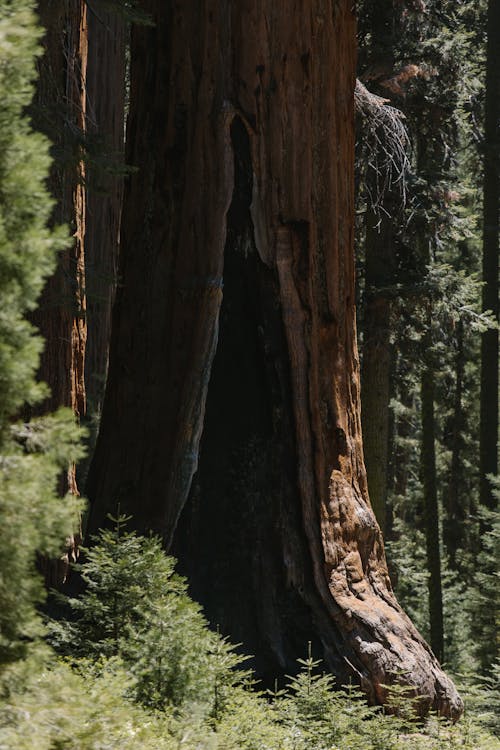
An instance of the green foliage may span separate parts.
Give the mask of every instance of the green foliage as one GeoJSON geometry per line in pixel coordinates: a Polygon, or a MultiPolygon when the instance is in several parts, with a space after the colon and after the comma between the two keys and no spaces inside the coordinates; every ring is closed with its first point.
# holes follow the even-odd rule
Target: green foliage
{"type": "MultiPolygon", "coordinates": [[[[85,588],[80,598],[68,599],[69,621],[51,624],[51,640],[64,657],[39,644],[44,630],[35,607],[43,598],[43,588],[35,566],[37,551],[56,554],[62,538],[71,531],[77,500],[58,497],[58,477],[81,456],[79,436],[69,411],[18,425],[14,421],[24,403],[33,403],[44,391],[34,378],[41,344],[27,318],[54,263],[56,252],[67,243],[63,231],[46,229],[53,206],[44,185],[50,164],[46,139],[32,131],[24,113],[31,100],[39,33],[33,15],[33,2],[0,0],[0,248],[0,677],[0,749],[64,750],[77,747],[81,750],[195,750],[426,750],[499,748],[491,732],[498,731],[498,663],[491,664],[486,678],[468,680],[465,690],[468,715],[455,727],[432,718],[423,726],[412,721],[413,699],[393,685],[387,698],[398,717],[367,705],[359,690],[350,685],[339,689],[331,675],[321,673],[310,652],[284,689],[267,695],[256,690],[250,672],[239,668],[245,660],[227,640],[209,630],[198,605],[189,599],[185,581],[174,572],[174,561],[163,553],[159,539],[140,537],[124,529],[124,518],[115,519],[115,529],[102,531],[79,568],[85,588]]],[[[399,263],[434,310],[433,351],[441,369],[438,461],[443,476],[448,476],[450,460],[445,421],[450,418],[450,332],[461,322],[481,325],[475,304],[478,294],[471,263],[463,270],[458,257],[474,239],[470,212],[465,200],[451,211],[446,192],[456,173],[449,155],[457,129],[456,112],[457,42],[438,13],[455,20],[471,12],[470,3],[442,6],[430,1],[427,15],[409,7],[405,20],[415,39],[411,49],[396,50],[401,63],[417,51],[427,59],[421,70],[439,67],[441,76],[425,75],[413,80],[410,99],[428,119],[422,130],[436,159],[437,179],[425,169],[412,186],[414,199],[402,235],[399,263]],[[414,239],[426,223],[433,252],[432,264],[421,258],[412,264],[409,251],[419,246],[414,239]],[[436,114],[444,86],[450,89],[441,136],[428,126],[436,114]]],[[[398,284],[388,292],[407,300],[397,307],[402,327],[396,334],[402,354],[397,362],[402,384],[394,397],[397,443],[407,476],[394,483],[395,508],[402,513],[391,549],[399,574],[398,587],[413,616],[425,631],[426,579],[420,516],[420,480],[413,455],[418,441],[418,402],[413,381],[419,365],[407,355],[425,330],[408,289],[398,284]]],[[[474,567],[469,560],[477,529],[457,563],[467,575],[473,569],[474,585],[449,580],[445,602],[456,643],[464,641],[462,608],[478,627],[477,645],[481,659],[491,652],[491,618],[482,622],[481,616],[497,599],[498,522],[492,514],[480,518],[476,525],[484,529],[482,550],[474,567]]],[[[136,3],[107,0],[103,7],[119,9],[133,23],[147,20],[136,3]]],[[[465,370],[465,401],[470,405],[474,373],[465,370]]],[[[473,481],[467,478],[461,493],[473,495],[473,481]]],[[[460,427],[473,443],[469,424],[460,427]]],[[[416,109],[408,122],[415,133],[416,109]]],[[[473,344],[469,342],[467,356],[472,363],[473,344]]]]}
{"type": "Polygon", "coordinates": [[[39,750],[119,750],[177,750],[181,748],[212,748],[206,729],[200,729],[194,716],[188,724],[171,715],[148,712],[124,698],[124,690],[130,682],[130,676],[118,665],[111,661],[98,674],[89,668],[84,674],[63,663],[58,663],[46,653],[38,653],[25,662],[10,668],[3,678],[0,708],[0,748],[7,750],[30,750],[35,747],[39,750]]]}
{"type": "MultiPolygon", "coordinates": [[[[135,745],[116,720],[128,711],[127,731],[147,744],[161,726],[162,747],[219,748],[226,750],[397,750],[408,747],[421,748],[469,747],[458,730],[435,722],[424,728],[414,721],[414,698],[396,684],[388,690],[389,713],[366,705],[362,692],[351,685],[338,689],[332,675],[321,673],[309,650],[308,658],[299,661],[299,674],[290,678],[284,690],[264,693],[257,691],[250,671],[239,668],[244,660],[227,640],[209,630],[199,608],[187,597],[185,580],[175,574],[173,559],[166,556],[157,537],[144,538],[125,530],[126,517],[117,517],[113,529],[101,531],[86,554],[86,562],[78,566],[86,588],[79,599],[67,600],[71,611],[70,621],[53,624],[51,640],[70,658],[72,681],[83,679],[103,708],[89,735],[95,743],[107,731],[111,747],[135,745]],[[106,715],[108,711],[116,712],[113,718],[106,715]]],[[[72,700],[70,691],[69,704],[84,717],[96,709],[86,699],[72,700]]],[[[49,669],[49,682],[69,668],[64,664],[49,669]]],[[[53,721],[61,724],[60,736],[64,737],[66,715],[62,708],[53,721]]],[[[476,728],[467,728],[476,737],[476,728]]]]}
{"type": "Polygon", "coordinates": [[[114,529],[101,531],[90,549],[83,550],[87,561],[78,566],[85,588],[80,598],[65,598],[71,612],[70,622],[52,622],[50,641],[63,653],[78,659],[92,659],[120,657],[128,667],[134,679],[133,693],[137,701],[150,708],[161,708],[168,704],[203,704],[207,712],[217,720],[224,707],[227,689],[246,677],[245,672],[234,672],[243,660],[226,640],[209,630],[200,607],[188,597],[186,581],[174,572],[174,559],[164,554],[159,538],[138,536],[135,532],[127,532],[124,528],[129,518],[119,515],[114,521],[114,529]]]}
{"type": "MultiPolygon", "coordinates": [[[[313,672],[318,663],[304,660],[299,674],[286,689],[266,697],[241,685],[231,688],[226,706],[216,725],[191,705],[185,710],[168,706],[159,711],[147,709],[131,700],[133,677],[118,658],[101,661],[94,666],[83,660],[77,669],[57,660],[39,648],[27,660],[7,668],[0,682],[0,747],[9,750],[70,750],[76,747],[80,750],[291,750],[476,750],[498,750],[499,745],[493,736],[472,717],[454,726],[431,717],[425,726],[402,724],[398,719],[366,706],[359,692],[349,687],[336,693],[329,678],[313,672]]],[[[488,700],[488,695],[480,691],[475,702],[488,700]]]]}
{"type": "Polygon", "coordinates": [[[82,550],[86,558],[84,565],[77,566],[86,587],[81,599],[68,599],[68,604],[76,617],[75,622],[60,634],[67,642],[68,649],[77,656],[113,656],[121,653],[133,634],[144,625],[152,601],[159,600],[163,593],[179,594],[184,591],[183,583],[173,576],[173,562],[164,556],[156,538],[148,539],[123,531],[127,518],[121,516],[116,519],[113,530],[102,530],[93,548],[82,550]]]}
{"type": "Polygon", "coordinates": [[[73,521],[82,503],[73,496],[60,497],[58,490],[59,475],[80,455],[77,441],[78,436],[72,414],[64,409],[56,415],[34,421],[28,425],[12,426],[12,440],[5,444],[0,460],[0,665],[24,655],[31,640],[41,632],[35,606],[45,598],[40,578],[35,571],[36,552],[57,555],[64,537],[71,533],[73,521]]]}
{"type": "Polygon", "coordinates": [[[154,22],[149,14],[142,9],[139,0],[100,0],[100,5],[104,10],[121,15],[125,20],[131,23],[148,26],[153,26],[154,22]]]}
{"type": "Polygon", "coordinates": [[[25,424],[16,424],[13,420],[25,402],[32,403],[46,391],[34,378],[42,342],[25,316],[34,309],[45,279],[54,267],[57,250],[67,244],[66,231],[47,229],[47,224],[53,205],[45,186],[50,164],[47,139],[31,130],[25,111],[31,100],[40,32],[36,26],[32,3],[24,0],[14,3],[4,1],[0,3],[0,89],[2,96],[0,119],[0,344],[0,667],[26,654],[30,644],[42,630],[35,607],[44,597],[43,589],[35,568],[37,552],[56,553],[65,537],[70,534],[77,503],[74,498],[59,498],[57,485],[60,473],[81,456],[73,416],[66,412],[25,424]]]}
{"type": "Polygon", "coordinates": [[[282,713],[288,729],[300,739],[300,747],[326,747],[336,744],[345,728],[332,711],[333,676],[329,674],[321,674],[315,673],[315,669],[319,666],[319,662],[312,659],[310,645],[308,659],[298,661],[302,668],[296,677],[290,678],[287,694],[287,698],[282,701],[282,713]]]}
{"type": "Polygon", "coordinates": [[[219,742],[218,746],[227,750],[291,750],[299,747],[282,718],[279,707],[273,702],[268,700],[261,694],[239,685],[228,691],[224,712],[219,717],[216,727],[216,731],[219,742]]]}
{"type": "Polygon", "coordinates": [[[483,732],[486,738],[491,737],[500,738],[500,661],[498,657],[490,666],[490,674],[486,676],[474,674],[457,674],[456,681],[465,703],[465,713],[461,723],[465,724],[464,731],[483,732]]]}
{"type": "Polygon", "coordinates": [[[321,750],[328,748],[338,748],[344,750],[391,750],[399,747],[399,735],[406,725],[393,715],[385,715],[380,708],[366,706],[364,693],[351,685],[340,688],[335,686],[333,675],[317,672],[320,662],[313,660],[309,648],[308,659],[298,659],[301,669],[297,676],[290,678],[287,689],[273,698],[280,722],[286,729],[291,746],[299,750],[321,750]]]}
{"type": "Polygon", "coordinates": [[[44,184],[50,165],[47,140],[41,135],[32,131],[24,112],[33,95],[33,83],[40,30],[36,27],[32,1],[20,0],[14,4],[4,0],[0,4],[0,90],[2,94],[2,104],[0,116],[0,297],[2,301],[0,313],[0,440],[4,440],[8,421],[25,402],[34,402],[43,392],[34,377],[42,344],[33,327],[25,318],[26,313],[33,310],[45,280],[54,267],[56,252],[67,244],[66,231],[47,229],[47,223],[54,205],[44,184]]]}
{"type": "MultiPolygon", "coordinates": [[[[360,75],[370,90],[389,99],[402,112],[411,143],[409,154],[411,165],[406,178],[406,211],[393,212],[390,202],[386,208],[392,219],[394,238],[394,274],[386,288],[375,290],[392,302],[391,338],[393,343],[390,468],[388,503],[393,520],[387,552],[398,598],[424,635],[429,636],[429,626],[423,478],[420,462],[421,406],[418,384],[424,363],[433,370],[435,383],[435,442],[445,637],[445,660],[453,669],[476,670],[480,664],[487,670],[495,651],[494,591],[492,537],[481,534],[485,524],[479,511],[478,455],[480,334],[493,323],[490,316],[481,313],[480,250],[481,203],[479,196],[481,168],[477,146],[482,137],[477,123],[482,120],[485,50],[485,3],[430,0],[400,4],[363,0],[359,3],[360,75]]],[[[359,186],[359,224],[365,210],[366,186],[359,186]]],[[[363,232],[359,236],[362,278],[363,232]]]]}
{"type": "Polygon", "coordinates": [[[410,618],[425,638],[429,638],[429,629],[427,616],[428,608],[428,586],[427,582],[428,574],[425,557],[425,539],[423,533],[404,523],[403,519],[396,519],[394,526],[395,532],[395,540],[387,542],[386,548],[388,556],[391,562],[391,570],[393,582],[396,587],[398,598],[410,618]]]}
{"type": "MultiPolygon", "coordinates": [[[[475,578],[471,587],[468,608],[475,621],[474,626],[474,639],[475,653],[486,676],[493,678],[496,670],[498,680],[498,672],[500,657],[500,513],[498,509],[492,510],[481,507],[478,512],[482,532],[481,537],[481,550],[477,557],[475,578]]],[[[494,487],[494,496],[500,500],[500,477],[489,477],[494,487]]]]}

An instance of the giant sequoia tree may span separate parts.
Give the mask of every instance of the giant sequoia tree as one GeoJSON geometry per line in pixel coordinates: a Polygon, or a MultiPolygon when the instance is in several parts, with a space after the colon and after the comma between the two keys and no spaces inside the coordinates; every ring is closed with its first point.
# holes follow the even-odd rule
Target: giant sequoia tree
{"type": "Polygon", "coordinates": [[[211,620],[255,653],[257,670],[264,675],[290,669],[307,641],[340,678],[355,675],[374,701],[383,701],[395,669],[422,697],[422,709],[431,706],[456,717],[462,703],[429,649],[400,608],[391,591],[380,532],[369,503],[362,451],[354,303],[353,192],[355,26],[350,1],[336,0],[279,4],[266,0],[234,4],[213,0],[178,4],[147,0],[142,3],[155,25],[133,27],[131,47],[131,99],[127,138],[127,162],[138,169],[126,181],[122,222],[119,282],[112,326],[109,373],[100,433],[89,477],[90,527],[94,531],[117,506],[133,515],[137,528],[157,530],[178,556],[211,620]]]}

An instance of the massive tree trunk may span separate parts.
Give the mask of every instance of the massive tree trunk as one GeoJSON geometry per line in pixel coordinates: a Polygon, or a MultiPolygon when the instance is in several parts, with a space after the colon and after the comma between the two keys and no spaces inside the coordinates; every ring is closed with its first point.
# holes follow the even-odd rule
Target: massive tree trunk
{"type": "MultiPolygon", "coordinates": [[[[84,249],[86,216],[85,171],[83,159],[83,140],[86,124],[87,12],[85,0],[40,0],[38,7],[40,21],[46,30],[43,40],[43,54],[39,62],[39,76],[33,112],[34,124],[49,137],[53,144],[54,165],[50,176],[49,185],[55,201],[53,216],[54,224],[67,224],[74,239],[68,250],[61,253],[55,273],[47,282],[33,318],[46,342],[41,358],[39,377],[50,386],[50,395],[41,408],[42,412],[53,411],[62,406],[70,407],[78,418],[85,414],[84,366],[86,334],[85,261],[84,249]]],[[[46,574],[51,585],[61,582],[68,570],[68,561],[75,558],[78,542],[78,538],[70,538],[66,553],[57,564],[47,563],[46,574]]],[[[75,465],[71,465],[61,484],[61,492],[78,493],[75,465]]]]}
{"type": "MultiPolygon", "coordinates": [[[[500,194],[500,11],[498,2],[488,0],[485,123],[483,195],[483,254],[482,271],[484,284],[483,291],[483,309],[492,311],[497,321],[499,320],[499,289],[498,284],[499,262],[499,216],[500,194]]],[[[481,361],[480,453],[481,502],[489,508],[495,508],[497,503],[487,476],[498,473],[499,344],[498,330],[491,329],[482,334],[481,361]]]]}
{"type": "Polygon", "coordinates": [[[133,28],[127,162],[139,168],[125,184],[120,279],[114,311],[108,380],[100,432],[87,486],[92,502],[90,526],[93,531],[116,509],[131,513],[139,530],[155,529],[178,555],[212,621],[255,653],[260,674],[292,669],[308,639],[340,679],[355,674],[373,701],[384,702],[393,670],[402,670],[421,698],[422,711],[431,706],[455,717],[461,712],[461,701],[431,652],[395,600],[387,574],[381,534],[370,507],[363,462],[359,404],[359,370],[355,336],[353,232],[353,107],[355,31],[350,1],[274,3],[244,0],[236,5],[215,0],[177,5],[151,0],[142,4],[156,22],[153,28],[133,28]]]}

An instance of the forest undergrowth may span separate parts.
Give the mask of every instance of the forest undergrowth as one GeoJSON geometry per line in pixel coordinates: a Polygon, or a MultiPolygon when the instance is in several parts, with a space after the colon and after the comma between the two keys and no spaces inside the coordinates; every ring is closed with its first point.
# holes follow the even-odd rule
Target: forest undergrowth
{"type": "Polygon", "coordinates": [[[324,673],[310,654],[298,661],[298,672],[269,690],[262,690],[245,664],[247,658],[227,640],[209,628],[199,606],[188,597],[186,581],[175,573],[175,561],[164,553],[156,537],[142,537],[126,530],[126,517],[114,518],[114,528],[100,532],[78,569],[85,586],[80,598],[56,596],[64,617],[44,623],[45,638],[32,643],[23,658],[4,669],[1,677],[0,748],[8,750],[77,748],[84,750],[111,748],[177,749],[320,750],[372,750],[482,748],[486,750],[500,747],[498,739],[498,685],[477,680],[462,684],[467,709],[463,718],[455,725],[434,716],[418,720],[418,705],[405,688],[391,687],[387,707],[368,707],[361,691],[354,685],[336,685],[332,675],[324,673]]]}

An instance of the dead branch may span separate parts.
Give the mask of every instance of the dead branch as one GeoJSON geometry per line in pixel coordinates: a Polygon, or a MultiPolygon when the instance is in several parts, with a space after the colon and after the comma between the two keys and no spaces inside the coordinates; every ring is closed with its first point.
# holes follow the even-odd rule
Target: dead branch
{"type": "Polygon", "coordinates": [[[398,195],[403,208],[406,202],[406,180],[410,167],[410,139],[404,122],[405,116],[401,111],[389,104],[389,100],[372,93],[357,79],[355,90],[355,108],[361,123],[361,141],[358,145],[358,157],[364,177],[363,183],[366,199],[370,206],[379,216],[383,213],[387,214],[386,197],[389,193],[398,195]]]}

